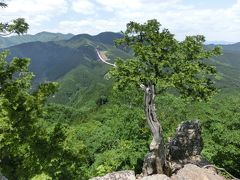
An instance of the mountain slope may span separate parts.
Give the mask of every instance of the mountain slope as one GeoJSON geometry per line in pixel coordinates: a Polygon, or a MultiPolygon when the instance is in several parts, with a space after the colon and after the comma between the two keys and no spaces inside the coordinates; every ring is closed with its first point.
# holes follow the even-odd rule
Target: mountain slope
{"type": "MultiPolygon", "coordinates": [[[[15,56],[20,57],[26,57],[31,58],[30,70],[33,71],[36,76],[33,83],[39,83],[45,81],[60,81],[61,86],[54,100],[52,101],[60,103],[70,103],[78,106],[80,101],[93,102],[98,97],[106,94],[102,93],[109,88],[111,83],[103,78],[104,75],[110,67],[98,61],[98,57],[96,52],[96,48],[105,51],[107,56],[113,61],[116,57],[127,58],[132,57],[131,53],[119,49],[114,46],[114,40],[122,37],[120,33],[105,32],[94,36],[86,34],[81,34],[73,37],[67,40],[63,40],[51,42],[34,42],[26,43],[14,46],[8,48],[11,53],[10,59],[15,56]]],[[[235,88],[239,88],[240,84],[240,43],[227,45],[223,45],[223,55],[217,58],[211,59],[211,63],[215,65],[221,77],[221,79],[217,81],[217,86],[223,89],[235,88]]],[[[215,45],[208,45],[207,48],[211,48],[215,45]]]]}
{"type": "Polygon", "coordinates": [[[0,48],[4,48],[17,45],[20,44],[25,43],[38,41],[43,42],[53,41],[66,40],[71,38],[75,35],[71,34],[67,34],[55,33],[45,32],[41,32],[34,35],[28,35],[16,36],[4,37],[0,37],[0,48]]]}
{"type": "MultiPolygon", "coordinates": [[[[218,86],[221,88],[239,88],[240,86],[240,43],[236,43],[236,44],[225,45],[221,45],[223,53],[222,55],[213,59],[212,60],[214,65],[216,66],[221,78],[218,82],[218,86]]],[[[206,47],[210,48],[214,47],[214,45],[209,45],[206,47]]]]}
{"type": "Polygon", "coordinates": [[[15,46],[9,48],[11,54],[9,58],[10,59],[15,56],[18,57],[31,58],[30,70],[36,75],[35,82],[41,82],[45,80],[48,81],[53,81],[57,79],[72,69],[80,64],[84,61],[93,60],[97,60],[97,57],[95,53],[95,49],[91,46],[82,46],[76,49],[72,48],[66,47],[61,46],[53,42],[41,43],[43,42],[33,42],[31,43],[27,43],[15,46]]]}
{"type": "Polygon", "coordinates": [[[119,56],[125,58],[130,56],[130,55],[121,50],[118,49],[113,46],[113,42],[116,38],[120,37],[120,34],[114,33],[109,33],[105,32],[107,33],[102,33],[96,36],[84,35],[79,35],[72,38],[68,40],[64,40],[51,42],[35,42],[25,43],[7,48],[11,53],[9,60],[14,56],[19,57],[24,57],[31,58],[31,62],[30,69],[36,75],[35,82],[50,81],[54,81],[56,80],[79,65],[91,61],[97,61],[98,59],[97,54],[95,49],[99,48],[108,52],[109,56],[113,58],[119,56]],[[106,36],[106,38],[103,37],[106,36]]]}

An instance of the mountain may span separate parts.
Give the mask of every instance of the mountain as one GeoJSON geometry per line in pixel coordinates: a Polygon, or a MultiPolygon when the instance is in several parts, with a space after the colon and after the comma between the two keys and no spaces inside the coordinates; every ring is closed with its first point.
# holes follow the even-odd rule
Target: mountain
{"type": "Polygon", "coordinates": [[[98,59],[96,49],[97,48],[107,51],[109,58],[113,59],[118,56],[125,58],[130,56],[129,54],[113,46],[113,41],[121,36],[121,35],[117,33],[105,32],[107,33],[102,33],[96,36],[84,35],[86,34],[78,35],[73,37],[68,40],[55,41],[45,42],[33,42],[25,43],[7,48],[11,53],[8,59],[10,60],[12,57],[16,57],[31,58],[30,70],[34,72],[36,76],[35,81],[37,82],[48,81],[52,81],[56,80],[69,71],[81,64],[81,65],[90,62],[96,62],[98,59]]]}
{"type": "Polygon", "coordinates": [[[208,45],[212,44],[215,45],[223,45],[234,44],[234,42],[224,41],[206,41],[205,44],[208,45]]]}
{"type": "MultiPolygon", "coordinates": [[[[104,64],[99,60],[96,52],[96,48],[106,52],[108,58],[113,61],[116,57],[127,58],[132,56],[130,52],[114,47],[114,40],[122,37],[121,33],[104,32],[94,36],[86,34],[82,34],[74,36],[66,40],[52,41],[44,40],[48,42],[30,42],[17,45],[8,48],[12,54],[8,57],[9,61],[13,57],[26,57],[31,58],[30,70],[33,71],[36,76],[33,83],[37,84],[46,81],[59,81],[61,86],[55,97],[52,101],[65,104],[68,103],[78,106],[83,102],[90,103],[95,103],[95,100],[101,96],[105,96],[112,83],[103,78],[110,67],[104,64]]],[[[222,45],[223,51],[223,55],[219,57],[211,59],[210,62],[216,66],[220,76],[220,78],[217,82],[217,86],[222,89],[239,88],[240,84],[240,43],[228,45],[222,45]]],[[[45,33],[39,33],[38,36],[45,37],[45,33]]],[[[216,45],[207,45],[206,48],[212,48],[216,45]]]]}
{"type": "Polygon", "coordinates": [[[113,60],[115,57],[127,58],[131,56],[130,54],[114,46],[114,40],[123,36],[119,33],[105,32],[94,36],[92,36],[85,34],[78,35],[66,40],[43,42],[32,42],[24,43],[6,48],[11,52],[10,56],[8,58],[9,61],[14,57],[31,58],[30,70],[34,72],[35,76],[34,81],[35,85],[45,81],[60,81],[60,87],[58,92],[52,101],[65,104],[68,102],[76,104],[76,106],[83,101],[94,103],[99,96],[104,95],[104,91],[109,88],[111,83],[104,78],[105,75],[110,67],[107,65],[102,63],[99,59],[96,52],[96,48],[106,52],[108,57],[113,60]]]}
{"type": "MultiPolygon", "coordinates": [[[[221,88],[239,88],[240,86],[240,43],[234,43],[236,44],[225,45],[221,45],[222,49],[222,55],[218,57],[212,59],[213,64],[216,66],[220,76],[221,80],[219,81],[218,82],[218,86],[221,88]]],[[[208,45],[207,48],[212,48],[216,45],[208,45]]]]}
{"type": "MultiPolygon", "coordinates": [[[[20,57],[27,57],[31,58],[30,70],[33,71],[36,76],[34,80],[35,85],[44,81],[58,81],[60,86],[58,92],[47,101],[52,103],[48,103],[44,112],[44,118],[50,131],[54,130],[49,122],[57,122],[67,124],[67,140],[71,145],[66,148],[73,148],[80,156],[87,157],[87,162],[83,161],[84,172],[91,176],[96,172],[104,172],[106,167],[121,169],[134,168],[140,175],[142,168],[142,159],[145,155],[148,149],[148,144],[150,137],[150,133],[146,124],[142,102],[142,97],[135,91],[128,90],[124,92],[118,92],[112,93],[112,82],[104,78],[110,67],[98,60],[96,48],[103,51],[112,62],[117,57],[128,58],[133,56],[130,52],[114,47],[113,41],[123,36],[117,33],[106,32],[93,36],[85,34],[78,35],[66,40],[42,42],[30,42],[17,45],[8,48],[11,54],[8,60],[15,56],[20,57]]],[[[172,95],[160,96],[156,97],[157,112],[163,126],[166,140],[173,132],[177,124],[188,119],[200,119],[204,133],[203,140],[205,144],[204,155],[208,158],[209,162],[225,168],[230,172],[239,173],[239,150],[237,142],[239,142],[239,109],[240,95],[239,91],[240,81],[240,43],[223,46],[223,55],[219,57],[210,59],[210,63],[216,65],[221,79],[217,81],[217,85],[223,90],[230,90],[229,92],[223,91],[210,102],[185,103],[182,99],[173,97],[172,95]]],[[[216,45],[208,45],[207,48],[212,48],[216,45]]]]}
{"type": "Polygon", "coordinates": [[[4,37],[0,37],[0,48],[5,48],[16,45],[29,42],[33,42],[37,41],[44,42],[53,41],[66,40],[71,38],[75,35],[71,34],[67,34],[55,33],[45,32],[41,32],[34,35],[30,35],[14,36],[4,37]]]}

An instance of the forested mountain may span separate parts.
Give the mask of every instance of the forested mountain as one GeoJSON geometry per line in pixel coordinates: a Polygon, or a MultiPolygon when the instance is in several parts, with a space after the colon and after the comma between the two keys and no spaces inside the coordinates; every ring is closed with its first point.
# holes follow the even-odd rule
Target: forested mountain
{"type": "Polygon", "coordinates": [[[9,58],[10,59],[13,57],[27,57],[31,59],[30,69],[35,73],[36,77],[35,82],[41,82],[45,80],[50,81],[56,80],[79,65],[82,65],[88,62],[96,62],[98,59],[97,54],[95,49],[100,48],[103,50],[107,50],[110,58],[118,56],[123,57],[128,57],[128,54],[118,49],[113,46],[113,40],[117,38],[121,37],[121,35],[116,33],[102,33],[96,36],[84,35],[78,35],[68,40],[56,41],[52,42],[35,42],[25,43],[7,48],[11,52],[9,58]]]}
{"type": "MultiPolygon", "coordinates": [[[[113,61],[117,57],[125,58],[132,57],[132,54],[127,51],[114,47],[113,40],[123,37],[120,33],[105,32],[94,36],[86,34],[82,34],[74,36],[66,40],[53,41],[41,42],[30,42],[8,47],[11,54],[8,58],[9,60],[13,57],[26,57],[31,58],[30,70],[35,73],[34,85],[46,81],[55,81],[59,82],[59,89],[57,93],[48,100],[48,104],[45,108],[46,113],[44,118],[47,122],[49,127],[58,122],[68,125],[68,136],[72,149],[81,147],[85,150],[79,156],[86,159],[81,170],[87,178],[104,174],[111,171],[127,169],[134,169],[136,173],[141,173],[142,160],[148,149],[148,142],[150,138],[150,133],[145,120],[142,101],[142,95],[138,93],[137,89],[132,87],[122,92],[117,92],[112,90],[112,81],[105,78],[110,67],[99,60],[96,52],[96,48],[106,51],[106,55],[113,61]]],[[[221,92],[209,102],[188,103],[178,97],[174,97],[168,94],[165,94],[157,98],[157,108],[161,110],[157,113],[163,125],[165,135],[165,139],[173,134],[175,127],[182,121],[194,119],[199,119],[202,124],[205,148],[203,152],[204,157],[211,162],[226,169],[235,175],[239,177],[239,161],[240,155],[239,148],[239,117],[240,111],[239,107],[240,100],[239,96],[240,76],[240,43],[228,45],[223,45],[223,55],[217,58],[211,59],[210,63],[216,65],[219,75],[217,86],[224,90],[221,92]]],[[[214,45],[207,45],[207,48],[213,48],[214,45]]]]}
{"type": "MultiPolygon", "coordinates": [[[[114,60],[114,58],[119,57],[126,58],[132,56],[127,51],[114,47],[114,39],[122,38],[122,35],[118,33],[106,32],[101,33],[95,36],[93,36],[86,34],[82,34],[71,37],[71,34],[66,35],[43,32],[33,36],[19,36],[0,39],[16,39],[16,41],[21,42],[27,39],[33,41],[35,40],[48,41],[50,42],[33,42],[25,43],[7,48],[11,53],[9,59],[15,56],[20,57],[26,57],[31,58],[31,62],[30,69],[36,74],[35,81],[37,83],[44,81],[54,81],[59,79],[63,80],[66,74],[71,72],[75,68],[79,68],[78,65],[84,66],[87,64],[96,64],[98,58],[95,49],[99,48],[107,52],[109,59],[114,60]],[[53,38],[55,40],[64,38],[69,38],[71,39],[52,42],[53,38]]],[[[240,43],[235,43],[237,44],[223,45],[223,55],[214,59],[210,62],[217,66],[217,69],[219,73],[218,87],[223,88],[236,87],[240,87],[240,43]]],[[[95,70],[90,68],[89,73],[94,73],[95,70]]],[[[212,48],[216,45],[207,45],[208,48],[212,48]]],[[[83,68],[88,70],[88,67],[83,68]]],[[[100,63],[98,63],[100,68],[100,63]]]]}
{"type": "MultiPolygon", "coordinates": [[[[6,48],[11,52],[9,58],[15,57],[27,57],[31,59],[30,70],[35,73],[34,83],[37,84],[44,81],[59,81],[61,85],[58,92],[53,102],[74,104],[78,106],[82,106],[89,102],[85,100],[86,96],[88,100],[92,99],[92,104],[99,96],[106,94],[105,90],[110,88],[111,84],[108,80],[104,79],[105,72],[107,73],[109,66],[102,63],[97,57],[96,48],[98,48],[107,52],[107,56],[112,60],[117,57],[125,58],[132,57],[130,53],[114,46],[114,40],[122,37],[122,35],[118,33],[106,32],[93,36],[86,34],[80,34],[72,37],[68,35],[69,40],[51,41],[56,34],[43,32],[36,35],[36,37],[45,37],[41,40],[50,42],[29,42],[6,48]]],[[[223,54],[219,57],[212,59],[210,63],[216,65],[219,75],[216,85],[222,89],[237,88],[240,86],[240,43],[223,45],[223,54]]],[[[23,39],[30,36],[13,37],[19,40],[20,43],[22,38],[23,39]]],[[[207,45],[207,48],[212,48],[216,45],[207,45]]]]}
{"type": "Polygon", "coordinates": [[[18,35],[6,37],[1,37],[0,35],[0,48],[4,48],[16,45],[23,43],[38,41],[42,42],[55,41],[61,40],[65,40],[69,39],[74,36],[73,34],[69,34],[55,33],[45,32],[41,32],[34,35],[26,35],[18,36],[18,35]]]}
{"type": "MultiPolygon", "coordinates": [[[[234,43],[236,44],[225,45],[221,45],[223,52],[224,53],[220,56],[212,60],[216,66],[218,71],[220,75],[219,87],[224,88],[239,88],[240,86],[240,43],[234,43]]],[[[215,45],[209,45],[207,47],[211,48],[215,45]]]]}

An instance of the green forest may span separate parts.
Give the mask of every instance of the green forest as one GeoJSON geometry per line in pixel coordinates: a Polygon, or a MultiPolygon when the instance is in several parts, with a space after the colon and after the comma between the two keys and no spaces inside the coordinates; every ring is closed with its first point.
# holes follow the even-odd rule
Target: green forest
{"type": "MultiPolygon", "coordinates": [[[[178,125],[182,122],[188,120],[199,120],[201,124],[204,147],[201,155],[209,162],[219,167],[223,168],[236,177],[240,178],[240,47],[240,43],[220,46],[204,45],[205,40],[203,36],[188,36],[184,41],[177,41],[174,36],[166,29],[162,29],[161,25],[155,20],[150,20],[144,24],[128,23],[126,32],[120,33],[105,32],[94,36],[84,34],[76,35],[53,34],[44,32],[35,36],[5,37],[1,37],[0,56],[0,173],[10,180],[21,179],[31,179],[35,180],[50,179],[88,179],[92,177],[105,175],[110,172],[124,170],[134,170],[137,175],[142,171],[143,159],[148,151],[152,136],[151,131],[147,123],[144,108],[144,96],[139,83],[156,86],[156,113],[163,129],[163,137],[165,143],[173,136],[178,125]],[[99,61],[96,52],[96,48],[106,52],[107,57],[117,66],[112,67],[99,61]]],[[[3,27],[0,23],[0,32],[7,32],[23,34],[28,28],[24,22],[17,22],[3,27]]]]}

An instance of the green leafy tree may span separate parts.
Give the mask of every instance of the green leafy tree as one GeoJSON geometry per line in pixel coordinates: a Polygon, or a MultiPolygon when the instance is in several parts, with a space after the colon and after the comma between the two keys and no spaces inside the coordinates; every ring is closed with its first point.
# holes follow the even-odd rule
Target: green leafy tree
{"type": "MultiPolygon", "coordinates": [[[[60,124],[54,125],[43,120],[45,112],[44,108],[47,98],[55,92],[58,85],[55,83],[47,83],[41,84],[38,88],[32,89],[32,82],[33,74],[29,70],[30,59],[24,58],[15,58],[10,62],[5,61],[9,52],[5,51],[0,53],[0,153],[0,171],[9,179],[28,179],[33,178],[37,179],[41,178],[50,179],[73,179],[71,178],[85,179],[82,168],[85,158],[84,154],[86,154],[84,145],[70,136],[67,137],[67,130],[60,124]],[[70,144],[72,140],[76,143],[74,145],[70,144]]],[[[12,33],[21,34],[25,33],[28,29],[28,25],[24,19],[20,18],[8,23],[0,23],[0,36],[8,35],[12,33]]],[[[7,7],[7,4],[1,2],[0,7],[7,7]]]]}
{"type": "Polygon", "coordinates": [[[76,150],[75,146],[69,145],[65,129],[60,124],[54,125],[48,124],[43,120],[45,103],[48,97],[56,91],[57,85],[56,83],[45,83],[40,85],[36,90],[32,90],[31,83],[33,75],[28,69],[30,60],[25,58],[14,58],[9,64],[6,60],[8,52],[2,52],[0,55],[0,153],[0,171],[10,179],[27,179],[39,174],[44,173],[55,179],[63,179],[77,177],[83,177],[80,163],[84,162],[85,147],[80,141],[76,150]],[[50,125],[50,129],[45,127],[50,125]]]}
{"type": "Polygon", "coordinates": [[[150,20],[143,24],[141,24],[134,22],[127,23],[127,28],[125,32],[123,32],[124,37],[116,42],[119,45],[123,45],[132,49],[134,53],[134,58],[126,60],[117,59],[115,68],[110,71],[110,75],[116,79],[115,88],[119,89],[123,89],[130,84],[140,87],[144,92],[145,112],[148,124],[154,137],[150,145],[150,150],[155,156],[155,173],[164,173],[164,168],[166,165],[165,148],[163,138],[162,128],[156,114],[154,98],[156,94],[160,94],[166,91],[171,92],[176,95],[180,95],[185,98],[190,97],[191,99],[202,100],[208,100],[216,91],[213,81],[216,73],[216,68],[206,63],[207,58],[221,54],[219,46],[211,50],[206,50],[203,44],[205,40],[204,36],[199,35],[195,36],[187,36],[184,40],[180,42],[173,37],[175,36],[166,29],[162,29],[160,23],[156,20],[150,20]]]}
{"type": "MultiPolygon", "coordinates": [[[[11,34],[14,33],[18,34],[18,35],[26,33],[29,27],[29,26],[26,22],[24,18],[18,18],[16,19],[11,22],[0,22],[0,36],[6,36],[11,34]]],[[[7,7],[7,4],[3,2],[0,2],[0,7],[5,8],[7,7]]]]}
{"type": "MultiPolygon", "coordinates": [[[[37,126],[37,122],[42,113],[42,108],[47,97],[55,91],[56,85],[51,83],[42,85],[33,93],[30,93],[31,87],[31,81],[33,77],[32,73],[28,71],[29,59],[19,58],[14,58],[11,63],[7,63],[6,58],[8,53],[5,51],[0,54],[0,116],[0,120],[1,124],[0,129],[0,146],[1,156],[0,154],[2,172],[6,175],[13,176],[14,171],[18,171],[22,168],[24,169],[25,164],[29,164],[24,161],[29,160],[26,156],[30,155],[29,151],[34,140],[36,137],[40,137],[41,132],[37,126]]],[[[14,173],[18,175],[18,172],[14,173]]]]}

